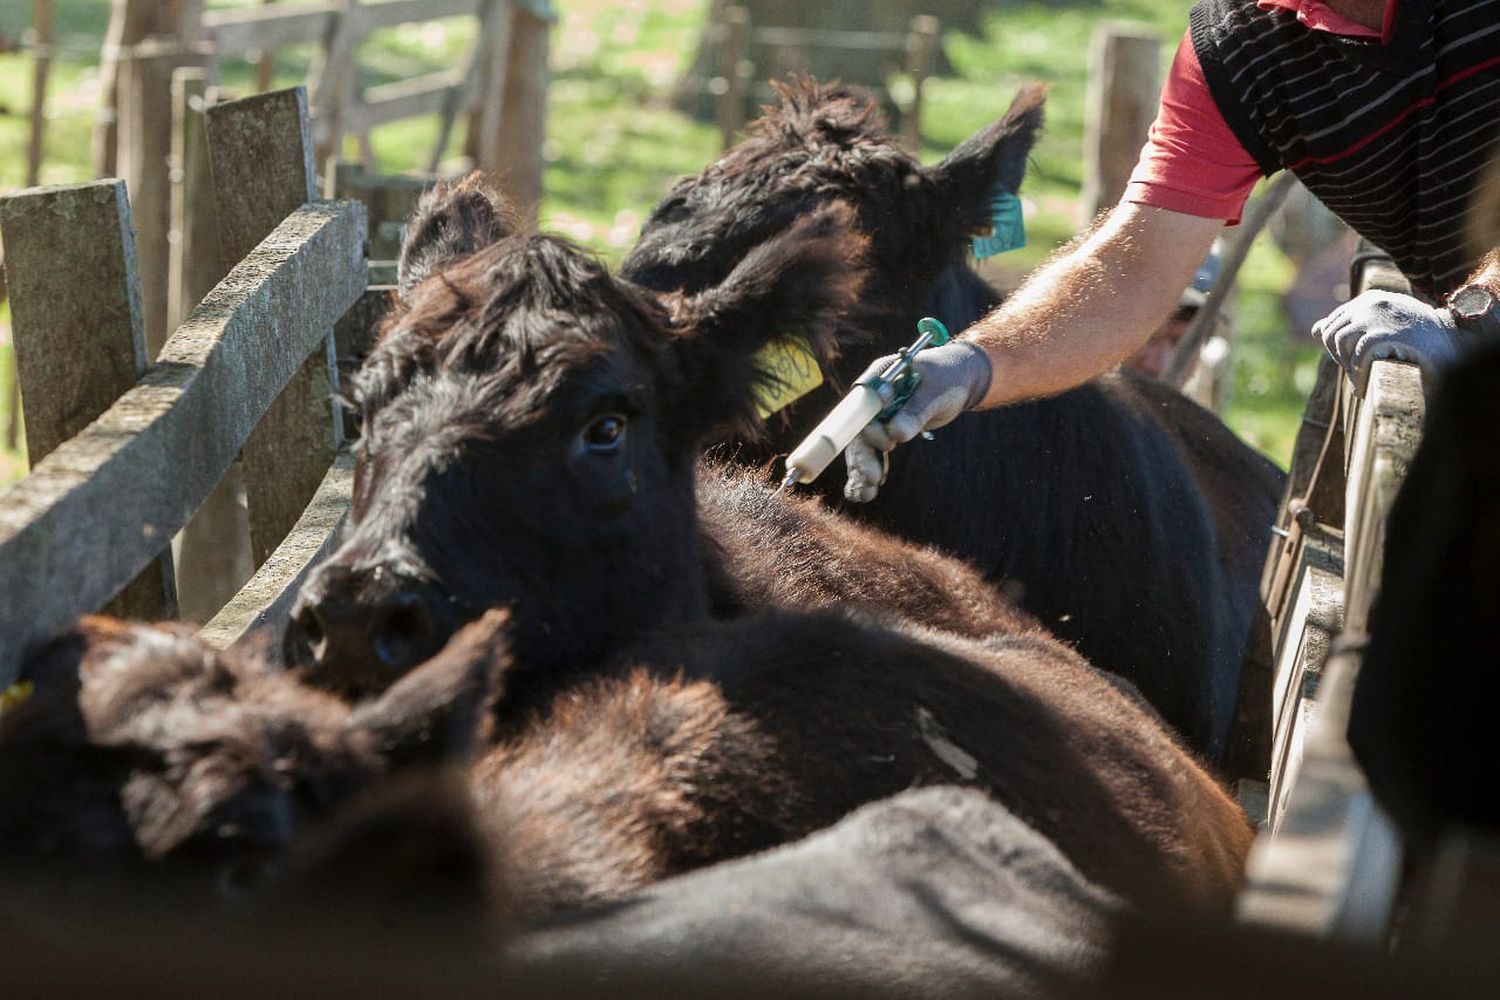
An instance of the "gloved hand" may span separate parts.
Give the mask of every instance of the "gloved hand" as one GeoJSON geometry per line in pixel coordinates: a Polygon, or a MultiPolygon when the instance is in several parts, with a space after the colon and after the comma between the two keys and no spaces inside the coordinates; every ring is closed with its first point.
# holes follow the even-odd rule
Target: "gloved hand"
{"type": "Polygon", "coordinates": [[[1372,289],[1342,305],[1312,327],[1312,332],[1321,339],[1328,352],[1354,381],[1358,393],[1363,395],[1372,361],[1381,358],[1393,358],[1418,363],[1426,374],[1439,369],[1454,361],[1463,349],[1466,335],[1457,328],[1450,310],[1432,307],[1411,296],[1372,289]]]}
{"type": "MultiPolygon", "coordinates": [[[[912,367],[920,376],[920,382],[904,406],[887,421],[874,421],[851,442],[844,452],[847,473],[844,496],[852,502],[868,502],[874,499],[886,476],[886,454],[898,444],[909,441],[920,433],[945,425],[980,402],[989,390],[993,367],[984,351],[968,341],[956,340],[939,347],[929,348],[918,353],[912,367]]],[[[896,354],[876,360],[861,376],[861,380],[880,373],[896,359],[896,354]]]]}

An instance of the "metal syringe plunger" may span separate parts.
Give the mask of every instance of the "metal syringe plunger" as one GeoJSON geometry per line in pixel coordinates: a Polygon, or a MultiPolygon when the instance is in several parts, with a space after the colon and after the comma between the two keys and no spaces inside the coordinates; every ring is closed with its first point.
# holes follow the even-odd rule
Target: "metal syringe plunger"
{"type": "Polygon", "coordinates": [[[917,323],[918,336],[912,344],[900,350],[896,359],[880,373],[860,381],[791,453],[786,460],[786,474],[780,489],[800,483],[809,483],[822,473],[862,430],[876,419],[889,419],[904,405],[920,381],[920,376],[911,368],[915,355],[927,346],[940,346],[950,339],[945,326],[935,318],[925,317],[917,323]]]}

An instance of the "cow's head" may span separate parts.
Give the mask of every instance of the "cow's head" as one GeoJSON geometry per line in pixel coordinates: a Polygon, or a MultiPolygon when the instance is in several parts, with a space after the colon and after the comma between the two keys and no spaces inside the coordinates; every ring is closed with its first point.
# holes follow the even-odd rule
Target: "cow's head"
{"type": "MultiPolygon", "coordinates": [[[[748,138],[696,176],[680,181],[652,212],[620,272],[631,280],[654,289],[692,291],[719,283],[751,250],[811,212],[836,202],[854,209],[859,230],[868,236],[871,279],[862,305],[877,317],[886,314],[905,338],[925,310],[941,275],[965,265],[971,237],[991,228],[991,199],[998,189],[1016,192],[1041,120],[1044,87],[1030,84],[1019,93],[1006,115],[969,138],[938,164],[926,167],[895,143],[870,95],[852,88],[796,79],[778,86],[781,101],[750,127],[748,138]]],[[[867,321],[839,331],[845,345],[871,336],[867,321]]]]}
{"type": "Polygon", "coordinates": [[[403,255],[402,298],[355,383],[363,422],[349,524],[343,545],[309,577],[289,627],[286,655],[318,683],[351,695],[379,690],[439,647],[458,625],[492,606],[512,608],[517,661],[530,669],[589,661],[639,631],[701,615],[705,599],[694,514],[694,464],[701,442],[714,431],[753,424],[755,389],[766,377],[754,356],[768,341],[791,331],[818,343],[856,294],[863,240],[848,231],[848,212],[835,206],[806,215],[747,254],[713,286],[691,295],[659,294],[611,277],[597,260],[560,238],[519,233],[503,207],[473,181],[438,188],[421,202],[403,255]]]}
{"type": "Polygon", "coordinates": [[[103,618],[89,618],[27,659],[21,697],[0,715],[0,850],[5,863],[45,867],[50,860],[68,869],[94,861],[96,870],[127,875],[140,867],[168,865],[190,888],[246,889],[274,864],[294,837],[337,814],[348,802],[386,780],[394,770],[465,756],[483,737],[505,665],[503,623],[489,618],[377,700],[356,710],[250,655],[228,655],[207,647],[183,627],[134,625],[103,618]]]}

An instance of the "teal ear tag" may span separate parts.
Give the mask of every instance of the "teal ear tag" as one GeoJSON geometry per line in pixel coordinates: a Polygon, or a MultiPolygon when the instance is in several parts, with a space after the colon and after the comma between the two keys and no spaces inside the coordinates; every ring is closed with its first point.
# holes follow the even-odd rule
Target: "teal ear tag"
{"type": "Polygon", "coordinates": [[[991,230],[987,235],[975,236],[972,241],[974,258],[980,261],[999,254],[1026,246],[1026,239],[1020,199],[1010,191],[998,189],[991,200],[991,230]]]}

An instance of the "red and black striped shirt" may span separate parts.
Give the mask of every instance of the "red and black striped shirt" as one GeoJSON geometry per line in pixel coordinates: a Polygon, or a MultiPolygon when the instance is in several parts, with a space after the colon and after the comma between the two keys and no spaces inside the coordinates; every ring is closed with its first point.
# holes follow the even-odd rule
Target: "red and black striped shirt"
{"type": "Polygon", "coordinates": [[[1500,0],[1401,0],[1389,42],[1357,39],[1308,30],[1286,9],[1259,10],[1254,0],[1200,0],[1190,14],[1190,33],[1207,85],[1228,125],[1267,174],[1290,168],[1319,199],[1368,239],[1387,251],[1419,290],[1435,296],[1452,289],[1479,265],[1479,257],[1465,239],[1467,215],[1475,206],[1474,194],[1490,161],[1500,154],[1500,0]]]}

